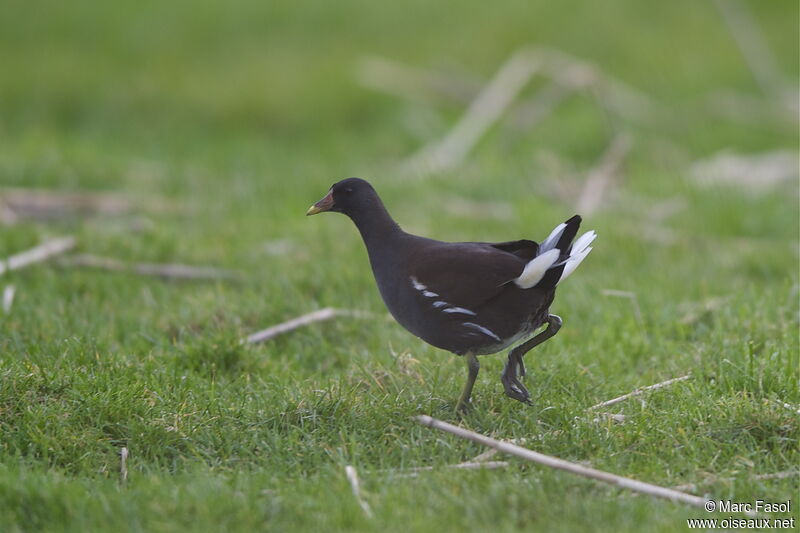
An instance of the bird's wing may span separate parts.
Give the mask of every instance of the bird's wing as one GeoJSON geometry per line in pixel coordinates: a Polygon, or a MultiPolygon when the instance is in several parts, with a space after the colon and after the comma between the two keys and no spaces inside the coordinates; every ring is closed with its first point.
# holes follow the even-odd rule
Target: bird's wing
{"type": "Polygon", "coordinates": [[[529,261],[535,257],[540,246],[535,242],[531,240],[523,239],[523,240],[500,242],[502,243],[484,243],[495,248],[515,255],[526,261],[529,261]]]}
{"type": "MultiPolygon", "coordinates": [[[[437,246],[427,247],[417,252],[410,274],[410,283],[425,297],[435,302],[445,302],[449,307],[463,308],[469,310],[474,309],[495,296],[502,290],[503,286],[520,275],[526,263],[524,259],[495,245],[483,243],[442,243],[437,246]]],[[[523,244],[514,247],[515,243],[499,243],[503,246],[524,249],[523,244]]]]}

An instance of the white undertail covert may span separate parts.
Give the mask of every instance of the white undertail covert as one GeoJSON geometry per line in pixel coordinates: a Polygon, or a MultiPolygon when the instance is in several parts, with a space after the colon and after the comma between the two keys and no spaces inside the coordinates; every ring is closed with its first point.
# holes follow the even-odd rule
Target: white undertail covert
{"type": "Polygon", "coordinates": [[[559,259],[564,251],[555,247],[566,229],[566,224],[562,223],[554,229],[548,237],[540,245],[536,257],[527,263],[522,273],[514,281],[516,285],[523,289],[533,288],[544,278],[548,270],[564,265],[563,271],[556,285],[567,278],[585,258],[592,249],[590,245],[597,235],[593,230],[587,232],[580,236],[572,245],[569,256],[559,262],[559,259]]]}

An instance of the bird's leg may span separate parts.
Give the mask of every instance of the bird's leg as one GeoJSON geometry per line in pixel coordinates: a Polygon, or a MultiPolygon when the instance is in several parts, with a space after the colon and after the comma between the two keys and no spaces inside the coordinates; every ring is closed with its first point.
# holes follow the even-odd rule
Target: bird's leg
{"type": "Polygon", "coordinates": [[[530,394],[518,378],[525,376],[525,367],[522,359],[525,354],[532,349],[543,342],[552,337],[558,332],[562,324],[561,318],[556,315],[550,314],[547,319],[547,328],[527,341],[517,346],[510,351],[507,362],[501,377],[507,396],[525,403],[530,403],[530,394]]]}
{"type": "Polygon", "coordinates": [[[522,362],[517,358],[513,357],[509,353],[509,358],[501,375],[501,381],[504,387],[506,395],[524,403],[530,403],[530,395],[527,390],[518,379],[516,375],[519,362],[522,362]]]}
{"type": "Polygon", "coordinates": [[[468,352],[465,354],[468,370],[468,378],[462,393],[458,401],[456,409],[458,411],[463,411],[467,409],[469,405],[472,390],[480,368],[480,365],[477,357],[473,352],[468,352]]]}

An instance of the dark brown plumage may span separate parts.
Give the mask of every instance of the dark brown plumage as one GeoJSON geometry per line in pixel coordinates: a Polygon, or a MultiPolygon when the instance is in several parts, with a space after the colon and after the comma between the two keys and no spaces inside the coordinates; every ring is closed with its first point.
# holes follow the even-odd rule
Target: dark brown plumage
{"type": "Polygon", "coordinates": [[[528,403],[531,396],[519,380],[525,373],[522,355],[557,332],[561,324],[560,318],[549,313],[557,284],[570,274],[590,251],[595,232],[588,232],[572,244],[582,219],[576,215],[557,227],[541,245],[531,240],[522,240],[499,243],[464,242],[460,243],[444,242],[405,233],[392,219],[370,183],[358,178],[350,178],[334,184],[328,194],[308,210],[308,215],[326,211],[340,212],[350,217],[362,235],[381,296],[393,317],[409,331],[432,345],[466,357],[469,371],[467,383],[458,404],[459,409],[467,406],[479,367],[477,355],[495,353],[530,335],[540,326],[547,325],[547,329],[511,351],[501,378],[508,396],[528,403]]]}

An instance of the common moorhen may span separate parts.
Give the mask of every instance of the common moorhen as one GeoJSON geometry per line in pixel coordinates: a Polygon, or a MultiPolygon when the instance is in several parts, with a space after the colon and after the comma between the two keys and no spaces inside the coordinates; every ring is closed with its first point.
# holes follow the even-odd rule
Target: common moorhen
{"type": "Polygon", "coordinates": [[[592,249],[589,245],[596,237],[594,230],[585,233],[573,243],[582,219],[577,215],[557,226],[540,245],[528,239],[498,243],[468,242],[444,242],[405,233],[392,218],[373,187],[364,179],[350,178],[334,184],[327,195],[308,209],[307,216],[326,211],[340,212],[350,217],[361,233],[381,296],[393,317],[408,330],[433,346],[467,357],[468,379],[457,405],[458,410],[467,407],[479,368],[478,355],[495,353],[530,335],[540,326],[547,325],[546,329],[511,350],[501,377],[507,396],[530,404],[530,395],[519,379],[525,375],[523,357],[528,351],[557,333],[562,323],[561,317],[548,313],[557,285],[571,274],[592,249]]]}

